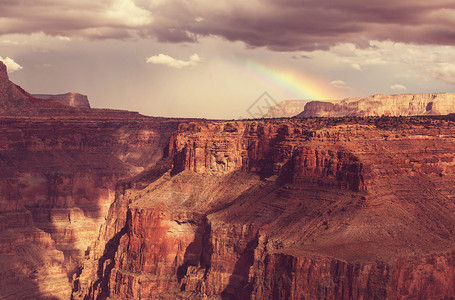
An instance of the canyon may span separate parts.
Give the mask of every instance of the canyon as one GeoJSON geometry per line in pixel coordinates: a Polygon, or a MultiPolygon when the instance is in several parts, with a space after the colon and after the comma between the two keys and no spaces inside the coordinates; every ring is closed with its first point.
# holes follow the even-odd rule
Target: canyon
{"type": "Polygon", "coordinates": [[[210,121],[181,124],[171,138],[169,151],[172,162],[168,159],[118,186],[117,195],[95,245],[83,263],[82,272],[75,280],[74,299],[141,299],[145,298],[176,299],[387,299],[442,298],[454,295],[454,191],[452,184],[454,177],[454,119],[450,117],[362,118],[264,120],[260,121],[210,121]]]}
{"type": "MultiPolygon", "coordinates": [[[[322,118],[291,118],[231,121],[146,117],[134,112],[68,106],[55,100],[37,99],[10,81],[4,66],[0,63],[0,165],[3,171],[0,175],[0,299],[443,299],[455,296],[455,187],[455,117],[451,116],[382,116],[357,116],[322,118]]],[[[441,102],[434,100],[430,110],[424,100],[415,99],[416,111],[451,112],[450,99],[441,102]]]]}
{"type": "Polygon", "coordinates": [[[115,188],[118,180],[138,173],[162,158],[170,136],[178,126],[179,120],[145,117],[133,112],[98,109],[73,108],[56,101],[35,98],[9,80],[4,65],[0,63],[0,164],[2,171],[0,178],[0,246],[1,252],[0,299],[56,299],[69,299],[71,295],[71,279],[78,269],[81,260],[104,222],[107,211],[115,196],[115,188]]]}

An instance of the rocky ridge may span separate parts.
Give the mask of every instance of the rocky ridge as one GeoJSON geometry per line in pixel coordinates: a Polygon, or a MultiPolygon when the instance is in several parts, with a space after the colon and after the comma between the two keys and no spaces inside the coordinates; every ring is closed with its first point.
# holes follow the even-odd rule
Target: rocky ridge
{"type": "Polygon", "coordinates": [[[58,117],[63,118],[85,118],[126,119],[135,119],[139,120],[147,118],[136,112],[108,109],[88,109],[89,103],[83,104],[85,100],[75,94],[64,95],[60,101],[53,99],[40,99],[33,96],[9,80],[6,67],[1,61],[0,63],[0,116],[21,117],[46,118],[58,117]],[[85,106],[85,108],[77,107],[73,107],[61,102],[69,101],[71,105],[71,99],[74,99],[73,104],[76,106],[85,106]]]}
{"type": "Polygon", "coordinates": [[[283,100],[277,104],[268,108],[266,114],[264,114],[263,118],[287,118],[296,116],[304,110],[305,106],[309,101],[305,100],[283,100]]]}
{"type": "Polygon", "coordinates": [[[57,101],[69,106],[73,107],[84,108],[90,108],[90,104],[87,96],[77,93],[73,92],[69,92],[69,93],[53,95],[54,94],[33,94],[33,97],[40,99],[48,100],[49,99],[57,100],[57,101]]]}
{"type": "Polygon", "coordinates": [[[180,120],[146,117],[131,112],[110,110],[73,108],[52,100],[38,100],[8,80],[5,66],[0,63],[0,101],[1,105],[0,128],[0,166],[2,170],[0,177],[0,271],[0,299],[70,299],[72,287],[70,283],[92,241],[96,238],[99,228],[104,222],[109,207],[115,197],[115,186],[120,179],[135,175],[162,158],[171,134],[177,129],[180,120]]]}
{"type": "Polygon", "coordinates": [[[455,225],[452,181],[455,171],[453,150],[455,133],[454,120],[448,117],[431,117],[383,118],[354,118],[224,122],[194,122],[181,125],[172,136],[169,151],[173,161],[167,160],[118,186],[116,198],[97,241],[84,262],[82,271],[75,281],[74,298],[103,299],[107,297],[129,299],[146,298],[203,299],[341,299],[360,298],[369,299],[444,298],[454,294],[453,255],[455,243],[451,232],[455,225]]]}
{"type": "MultiPolygon", "coordinates": [[[[0,175],[0,299],[208,299],[439,299],[450,298],[455,294],[454,237],[455,220],[454,177],[455,121],[452,116],[322,118],[234,121],[184,120],[146,117],[132,112],[71,107],[51,100],[36,99],[11,82],[0,64],[0,164],[3,171],[0,175]]],[[[440,104],[430,107],[441,112],[440,104]]]]}
{"type": "Polygon", "coordinates": [[[363,98],[349,98],[339,101],[313,101],[306,103],[304,110],[296,117],[331,117],[354,116],[402,116],[425,115],[445,115],[451,113],[455,113],[455,94],[447,93],[431,93],[427,94],[411,94],[389,95],[378,94],[363,98]]]}

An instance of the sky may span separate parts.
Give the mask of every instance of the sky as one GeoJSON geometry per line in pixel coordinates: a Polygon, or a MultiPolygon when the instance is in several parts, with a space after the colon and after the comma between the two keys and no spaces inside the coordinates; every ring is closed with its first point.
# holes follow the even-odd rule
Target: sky
{"type": "Polygon", "coordinates": [[[97,0],[0,0],[0,58],[8,67],[10,78],[29,92],[55,94],[73,91],[88,95],[92,107],[134,110],[150,116],[218,118],[230,119],[248,117],[248,108],[266,92],[273,101],[278,102],[285,99],[326,100],[368,96],[374,94],[455,92],[455,2],[443,0],[368,0],[248,0],[97,0]]]}

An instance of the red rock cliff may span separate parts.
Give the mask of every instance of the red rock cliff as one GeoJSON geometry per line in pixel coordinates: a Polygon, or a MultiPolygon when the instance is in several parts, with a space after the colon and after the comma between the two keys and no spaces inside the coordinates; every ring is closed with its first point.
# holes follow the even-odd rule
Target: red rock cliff
{"type": "Polygon", "coordinates": [[[77,109],[49,101],[40,102],[8,80],[5,66],[0,62],[0,163],[0,253],[0,299],[7,299],[70,298],[72,276],[79,268],[80,261],[97,235],[99,228],[104,222],[109,207],[115,196],[115,186],[119,180],[138,173],[162,158],[172,132],[178,128],[178,120],[145,117],[136,113],[108,110],[77,109]]]}
{"type": "Polygon", "coordinates": [[[220,297],[228,299],[370,299],[445,298],[454,294],[453,252],[455,243],[452,233],[455,224],[453,198],[455,122],[449,117],[385,118],[359,118],[232,122],[195,122],[181,125],[171,138],[170,151],[174,163],[164,161],[140,175],[119,185],[115,202],[110,208],[107,221],[83,265],[82,271],[75,281],[73,298],[191,298],[220,297]]]}
{"type": "Polygon", "coordinates": [[[257,172],[265,177],[276,176],[283,181],[295,183],[309,178],[334,185],[358,191],[365,190],[363,166],[356,156],[348,149],[334,143],[323,142],[325,138],[330,140],[331,132],[322,130],[318,131],[311,130],[297,122],[286,120],[269,123],[265,122],[239,122],[211,123],[207,124],[199,123],[182,124],[179,129],[173,136],[170,143],[170,152],[174,159],[174,174],[183,170],[191,170],[198,173],[211,174],[223,174],[239,170],[257,172]]]}
{"type": "Polygon", "coordinates": [[[401,116],[424,115],[445,115],[451,113],[455,113],[455,94],[447,93],[433,93],[429,94],[412,94],[386,95],[378,94],[363,98],[348,98],[341,101],[324,102],[320,101],[313,101],[306,104],[304,110],[296,117],[330,117],[353,116],[401,116]]]}
{"type": "Polygon", "coordinates": [[[69,92],[69,93],[53,95],[51,94],[33,94],[33,97],[35,97],[39,99],[53,99],[58,101],[62,103],[73,107],[84,108],[90,108],[90,104],[87,96],[86,95],[78,94],[80,93],[69,92]]]}
{"type": "Polygon", "coordinates": [[[297,115],[303,111],[305,106],[309,101],[305,100],[283,100],[277,104],[270,107],[268,109],[266,113],[263,117],[266,118],[286,118],[293,117],[297,115]]]}

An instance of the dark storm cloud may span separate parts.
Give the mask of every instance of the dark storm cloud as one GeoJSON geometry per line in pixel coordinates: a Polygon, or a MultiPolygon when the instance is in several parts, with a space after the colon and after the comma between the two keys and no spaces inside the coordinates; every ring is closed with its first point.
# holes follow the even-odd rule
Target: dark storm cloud
{"type": "Polygon", "coordinates": [[[231,0],[210,1],[206,0],[189,1],[179,0],[104,0],[100,1],[74,0],[63,1],[51,0],[2,0],[0,4],[0,34],[43,32],[50,35],[75,36],[98,39],[155,38],[162,42],[195,42],[199,36],[219,36],[231,41],[241,41],[252,47],[266,47],[273,50],[282,51],[328,49],[336,44],[349,42],[361,47],[369,47],[369,40],[388,40],[407,43],[449,45],[455,45],[455,3],[451,1],[404,0],[402,1],[378,0],[371,1],[347,0],[341,1],[317,0],[253,0],[249,1],[231,0]]]}

